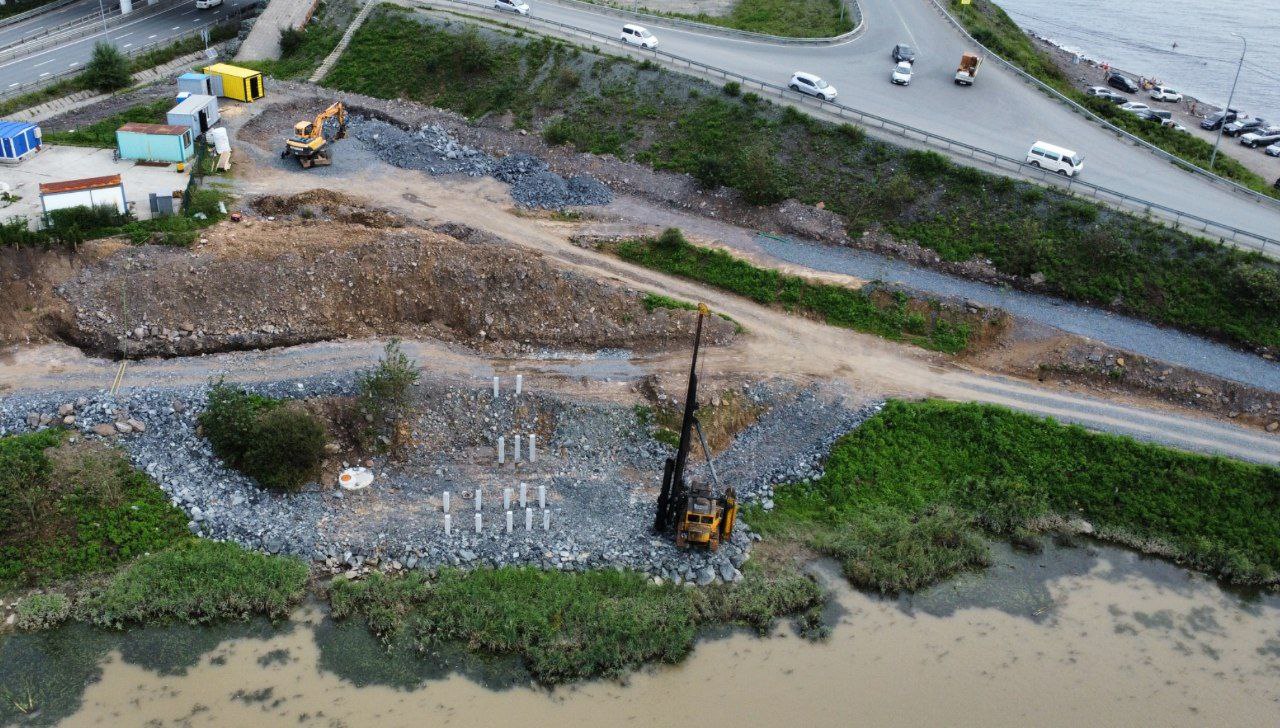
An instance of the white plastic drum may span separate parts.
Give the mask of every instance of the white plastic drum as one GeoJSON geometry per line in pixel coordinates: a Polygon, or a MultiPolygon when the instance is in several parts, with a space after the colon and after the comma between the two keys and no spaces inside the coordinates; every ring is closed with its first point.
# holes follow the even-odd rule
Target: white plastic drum
{"type": "Polygon", "coordinates": [[[358,491],[366,489],[372,484],[374,477],[373,473],[367,468],[363,467],[347,468],[339,474],[338,481],[339,488],[349,491],[358,491]]]}
{"type": "Polygon", "coordinates": [[[217,154],[222,154],[231,151],[228,133],[226,129],[222,127],[216,127],[211,129],[207,132],[207,136],[213,145],[217,154]]]}

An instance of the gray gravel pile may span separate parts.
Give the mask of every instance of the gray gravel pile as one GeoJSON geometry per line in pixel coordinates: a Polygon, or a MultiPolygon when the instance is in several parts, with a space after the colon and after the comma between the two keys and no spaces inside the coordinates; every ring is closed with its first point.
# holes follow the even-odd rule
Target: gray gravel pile
{"type": "MultiPolygon", "coordinates": [[[[653,439],[630,407],[526,391],[517,399],[508,388],[495,400],[489,386],[467,386],[427,380],[419,387],[420,413],[414,427],[415,445],[402,463],[374,458],[375,485],[367,491],[347,494],[330,483],[313,484],[296,493],[267,492],[246,476],[223,466],[195,428],[207,388],[129,390],[112,399],[105,391],[9,397],[0,402],[0,436],[61,424],[85,435],[113,440],[189,515],[191,532],[272,553],[291,554],[322,563],[335,573],[434,568],[438,566],[526,565],[565,571],[628,566],[665,580],[703,584],[740,579],[753,534],[745,523],[717,553],[677,550],[669,540],[649,533],[653,503],[669,448],[653,439]],[[502,490],[509,487],[516,499],[522,481],[535,510],[533,529],[524,530],[524,512],[514,505],[513,533],[506,534],[502,490]],[[538,463],[528,464],[527,439],[522,440],[524,463],[514,465],[514,434],[537,434],[538,463]],[[538,486],[545,486],[551,528],[544,530],[536,503],[538,486]],[[442,493],[451,492],[452,532],[445,535],[442,493]],[[482,532],[474,530],[475,490],[482,491],[482,532]],[[505,437],[506,466],[496,465],[497,437],[505,437]]],[[[770,498],[772,482],[818,474],[820,455],[840,431],[868,414],[825,391],[769,382],[747,388],[748,396],[772,407],[719,458],[722,479],[737,486],[745,500],[770,498]]],[[[351,394],[354,376],[284,381],[250,387],[269,396],[298,398],[351,394]]]]}
{"type": "Polygon", "coordinates": [[[604,184],[589,176],[576,176],[567,179],[551,171],[545,161],[525,153],[516,153],[499,160],[482,151],[459,143],[440,125],[426,124],[414,133],[376,118],[353,116],[348,125],[350,135],[363,142],[382,160],[397,167],[424,171],[432,175],[463,174],[475,177],[490,175],[510,185],[512,197],[522,207],[558,210],[572,206],[609,204],[613,194],[604,184]]]}
{"type": "Polygon", "coordinates": [[[348,121],[349,134],[370,147],[381,160],[398,167],[423,171],[433,175],[460,174],[476,177],[489,175],[493,170],[497,160],[482,151],[460,144],[441,127],[429,124],[422,127],[416,132],[407,131],[397,126],[378,119],[354,116],[348,121]]]}

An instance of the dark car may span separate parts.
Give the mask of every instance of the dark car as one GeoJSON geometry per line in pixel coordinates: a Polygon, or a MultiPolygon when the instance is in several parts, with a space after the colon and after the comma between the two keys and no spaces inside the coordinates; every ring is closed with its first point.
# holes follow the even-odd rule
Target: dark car
{"type": "Polygon", "coordinates": [[[1214,130],[1226,123],[1234,122],[1238,116],[1238,110],[1232,109],[1215,112],[1206,116],[1202,121],[1200,125],[1203,129],[1210,130],[1214,130]]]}
{"type": "Polygon", "coordinates": [[[1137,82],[1132,79],[1117,72],[1110,72],[1107,77],[1107,84],[1112,87],[1130,93],[1135,93],[1139,91],[1139,86],[1137,82]]]}
{"type": "Polygon", "coordinates": [[[1237,136],[1266,127],[1268,124],[1264,119],[1258,118],[1247,118],[1245,119],[1237,119],[1226,124],[1223,128],[1223,134],[1227,136],[1237,136]]]}
{"type": "Polygon", "coordinates": [[[1162,112],[1158,110],[1147,109],[1136,112],[1136,116],[1141,119],[1159,125],[1164,125],[1171,122],[1171,115],[1169,111],[1162,112]]]}
{"type": "Polygon", "coordinates": [[[914,63],[916,56],[916,52],[911,46],[904,44],[895,45],[892,53],[892,57],[895,62],[903,62],[914,63]]]}

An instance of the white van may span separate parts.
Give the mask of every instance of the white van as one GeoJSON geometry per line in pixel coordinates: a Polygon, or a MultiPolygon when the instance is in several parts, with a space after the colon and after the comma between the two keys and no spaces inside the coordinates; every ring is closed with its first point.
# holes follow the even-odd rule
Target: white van
{"type": "Polygon", "coordinates": [[[1071,150],[1041,141],[1036,141],[1028,151],[1024,163],[1066,176],[1073,177],[1083,169],[1083,160],[1082,156],[1071,150]]]}
{"type": "Polygon", "coordinates": [[[623,26],[621,33],[621,40],[627,43],[650,49],[658,47],[658,39],[648,30],[641,26],[633,24],[627,24],[623,26]]]}

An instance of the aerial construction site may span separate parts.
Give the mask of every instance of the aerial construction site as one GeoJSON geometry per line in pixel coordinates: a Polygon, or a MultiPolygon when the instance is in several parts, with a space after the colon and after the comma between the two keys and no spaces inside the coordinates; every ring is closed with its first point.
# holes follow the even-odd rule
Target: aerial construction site
{"type": "MultiPolygon", "coordinates": [[[[515,655],[537,683],[622,675],[647,661],[681,661],[701,630],[733,625],[769,634],[783,617],[816,640],[847,621],[832,607],[833,580],[899,605],[1039,553],[1129,548],[1275,599],[1280,445],[1274,260],[1073,195],[1054,181],[1005,176],[779,98],[666,70],[628,51],[606,52],[421,8],[362,11],[312,83],[284,63],[260,71],[221,64],[130,89],[40,121],[47,148],[21,162],[4,203],[33,217],[6,224],[0,261],[0,521],[2,631],[51,628],[68,621],[113,627],[292,616],[304,600],[335,618],[360,617],[388,650],[439,656],[446,642],[491,655],[515,655]],[[442,42],[441,57],[480,84],[473,99],[430,84],[391,89],[386,65],[359,66],[388,37],[409,47],[442,42]],[[111,153],[82,152],[107,175],[48,183],[98,127],[179,144],[181,162],[131,159],[125,140],[111,153]],[[233,585],[192,607],[173,593],[200,592],[211,573],[269,591],[248,597],[233,585]],[[518,85],[482,86],[504,58],[532,65],[518,85]],[[100,202],[55,211],[60,196],[117,194],[122,212],[100,202]],[[140,118],[170,103],[179,87],[193,120],[140,118]],[[1227,293],[1193,290],[1189,269],[1232,282],[1227,293]],[[499,637],[467,622],[466,609],[510,630],[499,637]],[[629,92],[652,102],[618,106],[629,92]]],[[[1006,70],[966,50],[967,86],[942,73],[949,94],[992,90],[1006,70]]]]}

